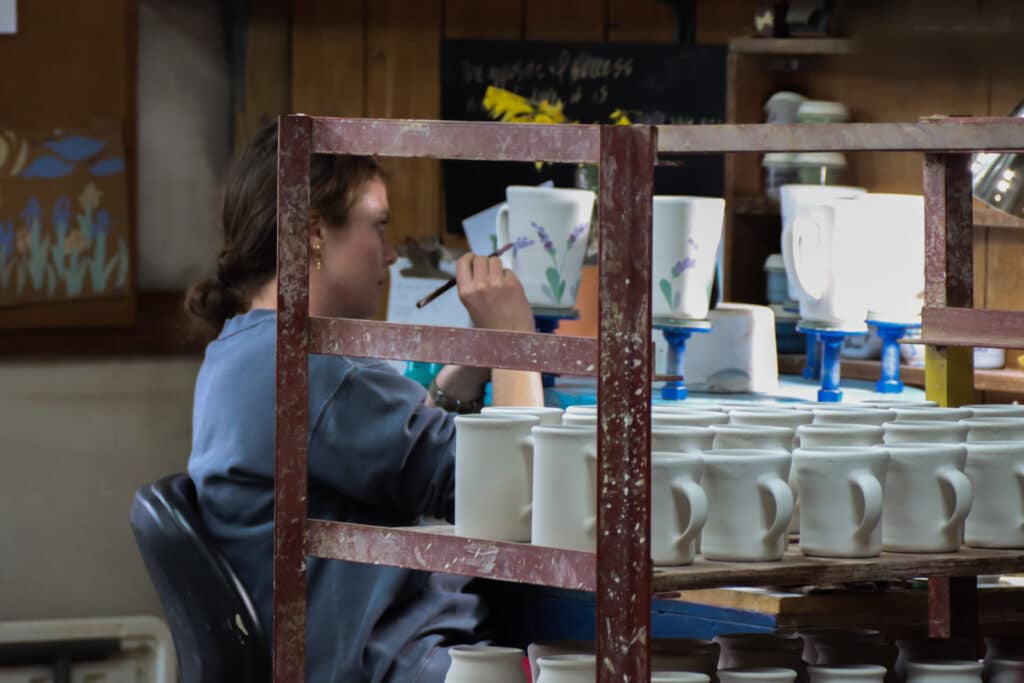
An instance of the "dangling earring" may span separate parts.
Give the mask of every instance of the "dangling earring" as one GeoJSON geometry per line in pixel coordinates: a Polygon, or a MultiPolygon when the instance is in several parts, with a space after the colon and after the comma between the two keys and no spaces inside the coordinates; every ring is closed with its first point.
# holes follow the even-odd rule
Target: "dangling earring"
{"type": "Polygon", "coordinates": [[[317,272],[321,271],[322,267],[322,262],[321,245],[318,241],[313,244],[314,258],[314,267],[317,272]]]}

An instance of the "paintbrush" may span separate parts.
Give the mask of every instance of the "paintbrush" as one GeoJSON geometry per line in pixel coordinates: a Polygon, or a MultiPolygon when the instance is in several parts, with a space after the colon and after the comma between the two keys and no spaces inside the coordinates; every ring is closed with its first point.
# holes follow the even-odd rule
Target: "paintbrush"
{"type": "MultiPolygon", "coordinates": [[[[452,277],[444,284],[420,300],[416,304],[416,308],[422,308],[449,290],[456,286],[457,282],[456,278],[452,277]]],[[[495,257],[499,257],[513,247],[514,243],[509,243],[488,255],[488,258],[495,257]]]]}

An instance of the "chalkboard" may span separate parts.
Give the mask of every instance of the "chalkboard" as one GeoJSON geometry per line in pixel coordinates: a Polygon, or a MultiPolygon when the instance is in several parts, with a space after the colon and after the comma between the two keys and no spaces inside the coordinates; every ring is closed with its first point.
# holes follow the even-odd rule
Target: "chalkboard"
{"type": "MultiPolygon", "coordinates": [[[[654,124],[721,123],[725,118],[726,47],[665,44],[554,43],[537,42],[445,40],[441,48],[442,118],[449,120],[490,120],[481,103],[490,84],[533,100],[561,101],[567,119],[584,123],[610,123],[612,111],[623,110],[633,123],[654,124]]],[[[538,169],[533,163],[446,161],[443,168],[448,232],[462,233],[461,219],[504,200],[504,187],[513,184],[537,184],[549,179],[561,187],[573,187],[575,168],[570,165],[546,165],[538,169]]],[[[722,155],[687,156],[684,165],[657,169],[655,193],[722,196],[724,163],[722,155]]]]}

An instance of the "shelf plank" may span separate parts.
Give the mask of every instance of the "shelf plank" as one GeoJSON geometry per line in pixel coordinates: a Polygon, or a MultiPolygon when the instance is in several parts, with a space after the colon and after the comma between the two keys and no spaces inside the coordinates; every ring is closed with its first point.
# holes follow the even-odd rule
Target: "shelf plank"
{"type": "Polygon", "coordinates": [[[312,556],[384,565],[577,590],[594,591],[596,584],[594,553],[556,549],[530,545],[473,539],[454,536],[454,527],[445,525],[420,527],[384,528],[311,519],[307,523],[309,551],[312,556]]]}
{"type": "Polygon", "coordinates": [[[582,376],[595,375],[597,362],[597,342],[596,338],[505,331],[402,324],[337,318],[311,317],[310,322],[310,351],[314,353],[398,360],[405,360],[451,364],[466,364],[471,358],[476,366],[484,367],[535,371],[582,376]]]}
{"type": "Polygon", "coordinates": [[[956,346],[989,347],[1013,349],[1024,346],[1024,311],[1011,311],[965,308],[938,308],[926,307],[922,313],[923,328],[920,343],[932,346],[956,346]]]}
{"type": "MultiPolygon", "coordinates": [[[[579,590],[593,591],[595,586],[595,554],[522,544],[489,541],[455,536],[450,525],[418,527],[386,528],[317,520],[308,520],[309,551],[312,556],[579,590]]],[[[712,562],[699,558],[693,565],[682,567],[659,567],[654,569],[652,587],[654,594],[723,586],[784,586],[821,585],[930,576],[962,576],[1024,572],[1024,551],[962,548],[959,553],[937,554],[908,554],[884,553],[878,558],[843,560],[804,557],[793,543],[782,562],[772,563],[742,563],[712,562]]]]}
{"type": "Polygon", "coordinates": [[[659,568],[654,571],[653,587],[656,593],[720,586],[780,586],[823,585],[920,577],[963,576],[1016,573],[1024,570],[1024,550],[982,550],[964,547],[958,553],[938,554],[916,554],[884,553],[878,558],[844,560],[806,557],[800,554],[799,548],[793,543],[782,562],[773,563],[738,563],[710,562],[699,558],[691,567],[659,568]]]}
{"type": "Polygon", "coordinates": [[[313,153],[369,155],[384,157],[414,157],[500,161],[521,161],[575,163],[598,163],[600,127],[596,125],[574,124],[529,124],[389,119],[351,119],[315,117],[313,121],[313,153]]]}
{"type": "MultiPolygon", "coordinates": [[[[974,388],[979,391],[991,391],[1024,395],[1024,370],[1008,369],[974,369],[974,388]]],[[[880,362],[875,360],[862,360],[842,359],[841,372],[843,378],[870,381],[877,380],[880,375],[880,362]]],[[[805,363],[805,356],[797,354],[779,354],[779,373],[800,375],[805,363]]],[[[925,384],[924,368],[905,365],[900,365],[900,378],[906,385],[923,388],[925,384]]]]}
{"type": "Polygon", "coordinates": [[[858,48],[856,41],[845,38],[783,38],[741,37],[729,40],[729,50],[733,53],[751,55],[775,55],[786,56],[819,55],[825,56],[854,54],[858,48]]]}
{"type": "MultiPolygon", "coordinates": [[[[1024,218],[1019,218],[998,210],[981,206],[975,206],[973,210],[974,219],[973,223],[975,228],[987,228],[1024,229],[1024,218]]],[[[766,216],[780,216],[780,205],[777,201],[764,197],[736,197],[730,203],[731,211],[741,215],[766,216]]]]}
{"type": "Polygon", "coordinates": [[[744,152],[767,152],[866,151],[953,153],[982,150],[995,151],[1017,151],[1024,148],[1024,120],[1010,117],[992,117],[984,118],[965,117],[961,118],[944,118],[914,123],[782,124],[726,124],[693,126],[675,125],[658,125],[658,153],[665,154],[744,152]]]}

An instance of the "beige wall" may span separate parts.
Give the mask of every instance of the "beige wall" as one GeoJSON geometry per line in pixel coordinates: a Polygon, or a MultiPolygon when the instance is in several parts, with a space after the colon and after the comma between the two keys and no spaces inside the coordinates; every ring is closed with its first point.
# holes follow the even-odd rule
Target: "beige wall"
{"type": "Polygon", "coordinates": [[[190,444],[192,395],[199,359],[139,360],[0,364],[0,620],[11,620],[136,614],[162,614],[128,525],[128,513],[136,487],[186,467],[190,444]]]}

